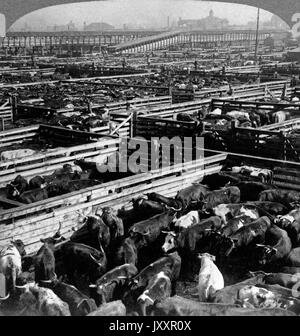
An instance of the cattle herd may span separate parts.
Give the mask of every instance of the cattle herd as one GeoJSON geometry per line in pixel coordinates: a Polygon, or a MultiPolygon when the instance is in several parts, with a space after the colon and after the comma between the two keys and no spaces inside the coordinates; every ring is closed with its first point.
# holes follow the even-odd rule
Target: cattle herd
{"type": "Polygon", "coordinates": [[[109,207],[96,208],[93,214],[86,215],[78,210],[71,239],[65,239],[60,232],[64,225],[62,221],[55,235],[42,240],[42,246],[36,254],[27,256],[23,242],[16,237],[1,251],[0,271],[6,278],[6,294],[1,299],[0,312],[20,315],[83,316],[114,315],[155,316],[178,315],[300,315],[299,289],[300,272],[300,192],[280,189],[272,184],[273,174],[271,170],[244,165],[227,168],[219,173],[205,176],[201,184],[195,183],[179,191],[173,199],[153,192],[131,200],[132,209],[117,209],[109,207]]]}

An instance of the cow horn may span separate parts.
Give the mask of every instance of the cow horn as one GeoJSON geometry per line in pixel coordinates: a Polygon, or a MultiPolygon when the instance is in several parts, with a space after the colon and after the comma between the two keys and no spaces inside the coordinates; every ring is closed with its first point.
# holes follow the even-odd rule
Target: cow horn
{"type": "Polygon", "coordinates": [[[256,244],[257,247],[268,247],[266,245],[260,244],[256,244]]]}
{"type": "Polygon", "coordinates": [[[91,284],[90,283],[89,288],[97,288],[97,285],[93,284],[91,284]]]}
{"type": "Polygon", "coordinates": [[[7,300],[10,296],[10,293],[8,293],[8,295],[6,297],[2,298],[0,298],[0,302],[1,301],[7,300]]]}
{"type": "Polygon", "coordinates": [[[51,283],[54,281],[50,280],[40,280],[41,283],[51,283]]]}
{"type": "Polygon", "coordinates": [[[91,253],[89,254],[92,260],[95,261],[100,267],[101,264],[91,253]]]}

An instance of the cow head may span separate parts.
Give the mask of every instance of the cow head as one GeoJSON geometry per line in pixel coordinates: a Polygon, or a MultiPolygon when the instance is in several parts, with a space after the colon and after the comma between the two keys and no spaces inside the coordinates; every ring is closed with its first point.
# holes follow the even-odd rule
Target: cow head
{"type": "Polygon", "coordinates": [[[163,246],[162,245],[162,250],[166,253],[167,253],[172,250],[176,249],[177,247],[176,237],[177,237],[175,232],[171,231],[170,232],[162,231],[162,233],[166,234],[165,240],[163,246]]]}
{"type": "Polygon", "coordinates": [[[19,252],[22,258],[23,257],[26,255],[25,246],[23,242],[21,241],[23,240],[12,240],[11,243],[16,247],[19,252]]]}
{"type": "Polygon", "coordinates": [[[19,196],[20,194],[20,193],[17,187],[18,185],[13,183],[12,181],[11,183],[7,184],[6,188],[7,192],[7,197],[10,198],[15,198],[19,196]]]}
{"type": "Polygon", "coordinates": [[[60,232],[62,224],[63,223],[59,222],[59,227],[57,231],[52,237],[42,239],[41,237],[40,241],[45,244],[54,248],[55,245],[63,241],[65,241],[65,239],[61,234],[60,232]]]}
{"type": "Polygon", "coordinates": [[[214,262],[216,261],[216,257],[208,253],[199,253],[197,256],[198,258],[202,260],[203,258],[207,258],[214,262]]]}
{"type": "Polygon", "coordinates": [[[292,224],[295,220],[294,217],[288,214],[289,215],[281,216],[277,216],[274,221],[275,224],[282,228],[286,228],[292,224]]]}

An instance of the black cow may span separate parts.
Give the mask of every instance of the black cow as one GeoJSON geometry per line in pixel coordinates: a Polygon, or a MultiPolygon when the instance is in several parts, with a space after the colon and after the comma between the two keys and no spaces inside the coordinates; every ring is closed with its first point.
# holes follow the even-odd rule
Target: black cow
{"type": "Polygon", "coordinates": [[[244,181],[237,184],[235,185],[239,188],[240,192],[240,198],[242,202],[245,201],[257,201],[261,192],[266,190],[270,190],[270,185],[261,182],[249,181],[244,181]]]}
{"type": "Polygon", "coordinates": [[[29,186],[27,180],[20,175],[18,175],[13,181],[6,186],[6,194],[8,199],[18,199],[21,194],[27,191],[29,186]]]}
{"type": "Polygon", "coordinates": [[[69,280],[73,284],[76,279],[76,274],[78,274],[89,277],[89,283],[93,283],[99,278],[106,272],[107,264],[107,260],[105,252],[103,250],[99,251],[89,246],[82,244],[71,242],[67,242],[61,246],[59,251],[61,256],[61,258],[69,280]]]}
{"type": "Polygon", "coordinates": [[[270,189],[268,190],[262,191],[259,195],[259,201],[261,201],[265,202],[265,201],[282,203],[283,204],[289,208],[293,207],[294,204],[300,202],[300,192],[295,191],[291,190],[275,189],[270,189]]]}
{"type": "Polygon", "coordinates": [[[83,225],[81,228],[74,232],[70,238],[71,242],[83,244],[91,247],[100,251],[102,247],[106,251],[110,245],[111,237],[109,228],[103,221],[99,216],[88,216],[84,218],[83,225]]]}
{"type": "Polygon", "coordinates": [[[48,199],[49,196],[48,193],[47,189],[41,188],[39,189],[37,189],[26,191],[19,195],[19,196],[15,199],[21,203],[29,204],[37,202],[48,199]]]}
{"type": "Polygon", "coordinates": [[[70,311],[72,316],[85,316],[97,309],[97,305],[93,299],[82,293],[75,287],[66,283],[58,281],[53,281],[48,287],[52,289],[53,291],[60,299],[68,304],[70,311]]]}
{"type": "Polygon", "coordinates": [[[101,217],[104,223],[109,227],[110,231],[111,239],[114,240],[124,235],[124,227],[122,219],[118,217],[114,209],[110,207],[104,207],[102,210],[102,215],[101,217]]]}
{"type": "Polygon", "coordinates": [[[119,266],[125,264],[132,264],[136,266],[138,261],[138,252],[137,247],[135,242],[132,237],[128,237],[122,241],[120,246],[117,247],[113,257],[113,263],[115,266],[119,266]]]}
{"type": "Polygon", "coordinates": [[[230,204],[239,203],[240,201],[240,191],[238,187],[225,187],[223,188],[215,191],[209,192],[205,195],[203,201],[205,210],[206,209],[211,209],[221,204],[227,204],[232,203],[230,204]]]}
{"type": "Polygon", "coordinates": [[[292,249],[290,253],[287,258],[287,265],[289,266],[296,267],[300,267],[300,247],[292,249]]]}
{"type": "Polygon", "coordinates": [[[134,210],[137,215],[138,218],[142,218],[141,220],[152,217],[158,214],[160,214],[166,211],[167,209],[165,205],[155,201],[152,201],[143,197],[138,197],[140,198],[134,199],[132,201],[134,210]]]}
{"type": "Polygon", "coordinates": [[[56,244],[62,241],[62,238],[60,234],[61,224],[60,222],[59,228],[56,234],[52,237],[44,239],[40,239],[43,245],[38,251],[34,258],[35,280],[38,283],[45,283],[53,281],[57,278],[55,271],[56,262],[55,261],[55,252],[54,254],[56,244]]]}
{"type": "Polygon", "coordinates": [[[137,269],[134,265],[130,264],[125,264],[115,268],[104,274],[101,278],[97,280],[95,285],[90,285],[90,288],[96,288],[97,294],[95,297],[95,299],[98,305],[114,300],[117,290],[124,286],[124,284],[128,282],[133,277],[138,273],[137,269]]]}
{"type": "Polygon", "coordinates": [[[36,176],[31,179],[30,178],[29,185],[29,189],[32,190],[37,189],[41,189],[45,187],[46,186],[46,182],[44,177],[38,176],[36,176]]]}
{"type": "Polygon", "coordinates": [[[292,246],[291,240],[288,236],[287,232],[281,229],[275,225],[274,225],[268,229],[265,234],[265,240],[264,244],[258,244],[254,249],[253,254],[256,256],[254,257],[260,265],[272,264],[278,267],[278,263],[284,260],[289,254],[291,252],[292,246]]]}

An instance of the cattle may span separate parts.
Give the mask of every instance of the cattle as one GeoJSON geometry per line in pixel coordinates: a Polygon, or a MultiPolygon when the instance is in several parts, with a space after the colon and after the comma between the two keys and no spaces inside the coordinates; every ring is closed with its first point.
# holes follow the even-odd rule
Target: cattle
{"type": "Polygon", "coordinates": [[[205,210],[206,209],[211,209],[221,204],[230,204],[239,203],[240,201],[240,191],[238,187],[225,187],[221,189],[216,191],[209,192],[205,195],[203,201],[205,210]]]}
{"type": "Polygon", "coordinates": [[[238,291],[238,299],[241,303],[242,305],[247,307],[248,308],[273,308],[278,307],[277,300],[276,296],[270,291],[264,288],[257,287],[252,285],[249,285],[242,288],[238,291]]]}
{"type": "Polygon", "coordinates": [[[34,257],[35,279],[37,283],[47,282],[51,282],[57,278],[55,271],[55,255],[54,253],[56,244],[61,241],[60,231],[61,227],[61,222],[59,228],[56,234],[52,238],[40,239],[43,244],[34,257]]]}
{"type": "Polygon", "coordinates": [[[22,258],[26,253],[25,249],[24,244],[21,240],[12,241],[5,247],[0,251],[0,271],[4,276],[6,280],[7,288],[8,293],[6,297],[0,299],[0,300],[4,300],[9,299],[10,293],[15,293],[16,284],[17,278],[21,275],[22,271],[22,258]]]}
{"type": "Polygon", "coordinates": [[[264,244],[258,244],[252,252],[256,255],[256,259],[260,265],[273,264],[278,265],[278,263],[284,260],[288,256],[292,249],[292,244],[290,239],[288,236],[287,232],[281,229],[275,225],[274,225],[268,229],[265,234],[265,239],[264,244]]]}
{"type": "Polygon", "coordinates": [[[154,308],[154,315],[157,316],[297,316],[293,312],[278,308],[266,309],[257,309],[243,308],[236,306],[238,305],[230,304],[203,303],[199,303],[199,301],[195,301],[178,296],[174,296],[157,303],[154,308]]]}
{"type": "Polygon", "coordinates": [[[257,207],[249,204],[220,204],[212,209],[212,213],[216,216],[220,217],[225,225],[227,224],[229,220],[237,217],[246,216],[253,219],[254,220],[258,219],[260,216],[259,209],[258,211],[257,207]]]}
{"type": "Polygon", "coordinates": [[[136,266],[138,261],[138,254],[137,247],[134,240],[130,237],[127,237],[127,238],[123,240],[121,244],[117,247],[113,260],[113,264],[117,266],[125,264],[132,264],[136,266]]]}
{"type": "Polygon", "coordinates": [[[250,122],[250,118],[249,113],[240,111],[229,111],[231,112],[227,112],[226,115],[227,115],[234,118],[235,119],[240,119],[240,118],[249,120],[250,122]]]}
{"type": "Polygon", "coordinates": [[[97,308],[95,301],[79,291],[76,287],[73,286],[60,281],[54,281],[50,286],[50,288],[60,299],[68,304],[70,311],[72,316],[85,316],[92,312],[96,310],[97,308]]]}
{"type": "Polygon", "coordinates": [[[148,284],[145,290],[137,299],[137,304],[139,305],[142,316],[147,316],[147,308],[164,299],[171,296],[171,281],[169,277],[162,271],[161,271],[150,279],[148,284]]]}
{"type": "Polygon", "coordinates": [[[40,189],[36,189],[23,192],[23,193],[16,197],[16,200],[20,202],[25,204],[29,204],[48,199],[49,196],[47,191],[48,190],[39,188],[40,189]]]}
{"type": "Polygon", "coordinates": [[[134,238],[137,237],[139,246],[146,246],[155,241],[160,235],[163,230],[168,230],[174,218],[175,214],[170,211],[160,214],[159,214],[146,220],[136,223],[129,229],[129,235],[134,238]]]}
{"type": "Polygon", "coordinates": [[[224,288],[224,279],[222,274],[214,263],[216,259],[215,257],[207,253],[199,254],[198,257],[201,261],[201,267],[199,272],[198,285],[198,293],[200,302],[204,302],[209,301],[210,298],[215,292],[224,288]]]}
{"type": "Polygon", "coordinates": [[[71,314],[67,303],[63,302],[51,289],[47,288],[42,288],[35,284],[28,284],[25,289],[25,291],[20,297],[20,304],[23,312],[19,315],[31,316],[29,315],[46,316],[71,316],[71,314]]]}
{"type": "Polygon", "coordinates": [[[158,203],[166,205],[168,208],[173,209],[176,211],[181,211],[182,209],[182,205],[175,200],[176,199],[166,197],[162,195],[153,192],[146,195],[148,199],[149,200],[158,203]]]}
{"type": "Polygon", "coordinates": [[[4,151],[2,152],[0,156],[1,161],[8,161],[15,160],[31,156],[37,153],[37,151],[29,149],[16,149],[18,150],[4,151]]]}
{"type": "Polygon", "coordinates": [[[255,206],[257,209],[261,209],[262,213],[265,212],[271,215],[272,216],[279,216],[288,213],[288,208],[282,204],[277,202],[268,202],[254,201],[253,201],[245,203],[247,204],[255,206]]]}
{"type": "Polygon", "coordinates": [[[286,111],[279,111],[272,113],[271,118],[272,123],[280,123],[290,119],[290,113],[286,111]]]}
{"type": "Polygon", "coordinates": [[[77,230],[74,232],[70,238],[71,242],[83,244],[91,247],[100,251],[103,248],[106,252],[111,241],[111,237],[109,228],[103,221],[99,216],[82,216],[80,213],[79,215],[83,225],[77,230]]]}
{"type": "Polygon", "coordinates": [[[116,288],[123,285],[127,282],[134,276],[138,273],[137,268],[132,264],[125,264],[115,268],[104,274],[101,278],[97,280],[95,285],[90,285],[89,288],[96,288],[97,293],[96,298],[97,305],[112,301],[114,299],[114,295],[116,288]]]}
{"type": "Polygon", "coordinates": [[[41,189],[45,187],[46,187],[46,182],[44,177],[38,176],[37,176],[33,177],[33,178],[29,180],[29,188],[30,190],[37,189],[41,189]]]}
{"type": "Polygon", "coordinates": [[[153,201],[149,200],[145,195],[144,197],[140,197],[132,200],[133,207],[135,212],[136,212],[139,217],[147,218],[152,217],[156,215],[161,213],[166,212],[167,209],[165,205],[158,202],[153,201]]]}
{"type": "Polygon", "coordinates": [[[257,201],[259,197],[259,195],[262,191],[270,189],[270,185],[261,182],[249,181],[243,181],[234,185],[239,188],[240,192],[240,198],[241,202],[248,201],[257,201]]]}
{"type": "Polygon", "coordinates": [[[6,192],[7,198],[12,199],[17,199],[20,195],[21,194],[28,190],[29,184],[28,186],[27,180],[20,175],[18,175],[13,181],[6,186],[6,192]]]}
{"type": "Polygon", "coordinates": [[[175,201],[180,202],[183,210],[187,209],[188,207],[194,203],[198,203],[202,201],[207,193],[209,192],[208,187],[200,184],[193,184],[191,186],[181,190],[178,192],[175,198],[175,201]]]}
{"type": "Polygon", "coordinates": [[[263,202],[267,201],[272,202],[276,202],[281,203],[289,208],[295,204],[300,202],[300,193],[296,191],[291,190],[277,189],[272,189],[263,191],[259,194],[259,198],[258,200],[263,202]]]}
{"type": "Polygon", "coordinates": [[[292,243],[295,248],[298,243],[298,236],[300,232],[300,208],[296,208],[285,215],[277,217],[276,223],[278,226],[286,231],[291,239],[292,243]]]}
{"type": "Polygon", "coordinates": [[[115,240],[116,239],[123,236],[124,234],[124,227],[122,219],[118,217],[116,213],[113,208],[107,207],[102,208],[102,213],[101,217],[104,223],[109,227],[110,231],[111,239],[115,240]]]}
{"type": "Polygon", "coordinates": [[[200,216],[198,211],[190,211],[185,215],[175,220],[174,218],[175,223],[174,225],[175,229],[181,230],[183,229],[187,229],[187,228],[197,224],[200,222],[200,216]]]}
{"type": "Polygon", "coordinates": [[[107,260],[105,252],[103,250],[99,251],[89,246],[82,244],[71,242],[67,242],[61,246],[59,250],[66,273],[70,282],[73,283],[76,281],[76,274],[80,274],[88,277],[90,283],[94,283],[98,279],[106,272],[107,266],[107,260]]]}
{"type": "Polygon", "coordinates": [[[267,169],[258,168],[249,166],[235,166],[233,167],[232,168],[232,172],[244,174],[252,177],[260,179],[261,182],[264,183],[271,183],[273,179],[273,173],[271,170],[267,169]]]}
{"type": "Polygon", "coordinates": [[[296,274],[292,274],[282,273],[278,273],[265,274],[267,275],[263,278],[266,284],[275,285],[279,285],[288,288],[293,289],[293,287],[299,283],[300,279],[300,273],[296,274]]]}
{"type": "Polygon", "coordinates": [[[264,243],[265,239],[265,236],[266,232],[271,225],[271,220],[267,217],[261,217],[250,224],[240,229],[230,237],[233,240],[235,248],[239,248],[253,246],[256,244],[264,243]]]}
{"type": "Polygon", "coordinates": [[[107,303],[102,304],[97,310],[87,315],[90,316],[110,316],[108,317],[115,316],[126,316],[127,312],[125,305],[123,304],[121,300],[117,300],[119,301],[115,301],[107,303]]]}
{"type": "Polygon", "coordinates": [[[225,226],[220,229],[222,230],[220,230],[224,236],[229,237],[232,235],[240,229],[245,226],[246,226],[254,221],[253,220],[252,218],[245,215],[241,215],[233,218],[229,220],[225,226]]]}

